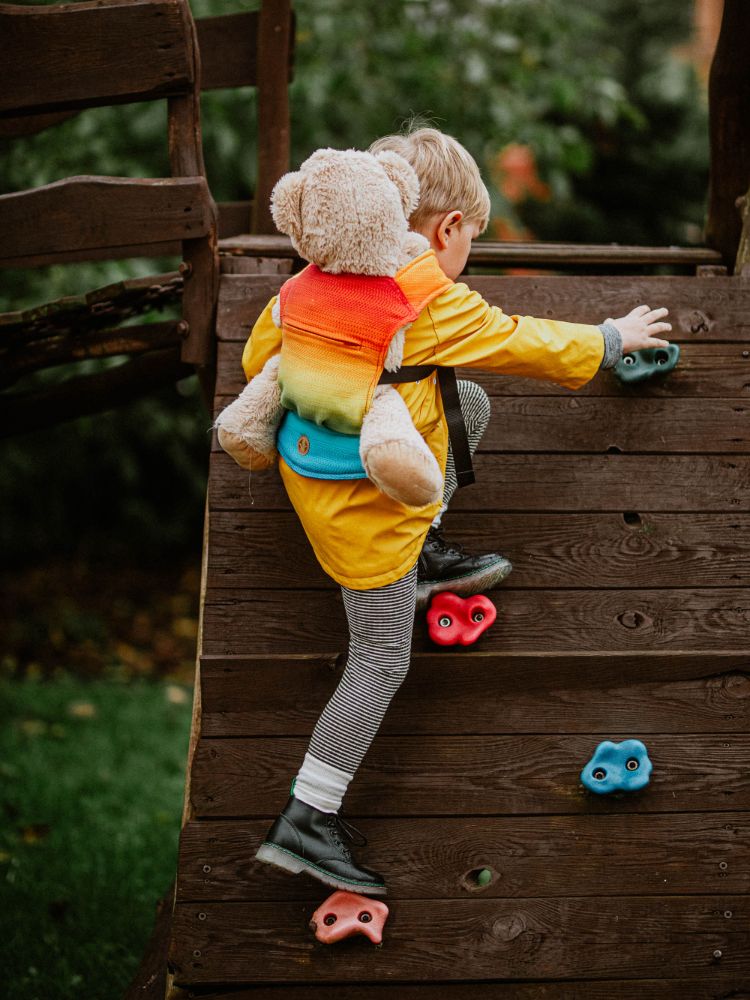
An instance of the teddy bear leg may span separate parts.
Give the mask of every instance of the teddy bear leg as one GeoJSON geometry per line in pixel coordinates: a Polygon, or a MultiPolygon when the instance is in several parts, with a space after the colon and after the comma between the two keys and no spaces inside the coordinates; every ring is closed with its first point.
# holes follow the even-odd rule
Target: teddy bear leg
{"type": "Polygon", "coordinates": [[[360,455],[369,479],[383,492],[392,498],[410,507],[422,507],[436,502],[441,498],[443,490],[443,478],[436,459],[414,426],[406,404],[392,386],[381,386],[376,389],[372,405],[364,419],[361,434],[360,455]]]}
{"type": "Polygon", "coordinates": [[[215,422],[219,444],[240,466],[251,471],[257,471],[271,467],[275,463],[277,454],[275,444],[276,433],[284,412],[278,380],[279,355],[275,355],[267,362],[263,369],[243,390],[241,394],[218,415],[215,422]]]}

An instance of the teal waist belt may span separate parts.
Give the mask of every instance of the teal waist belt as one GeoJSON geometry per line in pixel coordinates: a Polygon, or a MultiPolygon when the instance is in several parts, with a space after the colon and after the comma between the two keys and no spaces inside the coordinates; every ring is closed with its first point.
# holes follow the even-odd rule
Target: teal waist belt
{"type": "Polygon", "coordinates": [[[280,424],[277,435],[277,448],[286,463],[297,473],[310,478],[343,480],[367,478],[359,455],[360,436],[340,433],[300,417],[293,411],[287,411],[280,424]]]}

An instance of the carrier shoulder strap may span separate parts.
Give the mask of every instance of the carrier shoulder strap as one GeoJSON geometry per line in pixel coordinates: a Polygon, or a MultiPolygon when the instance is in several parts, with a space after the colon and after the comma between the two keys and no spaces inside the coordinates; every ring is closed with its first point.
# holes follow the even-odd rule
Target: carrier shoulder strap
{"type": "Polygon", "coordinates": [[[475,478],[465,422],[461,408],[454,368],[434,365],[420,365],[416,366],[403,366],[396,372],[383,371],[378,384],[393,384],[419,381],[436,371],[440,388],[459,488],[474,483],[475,478]]]}

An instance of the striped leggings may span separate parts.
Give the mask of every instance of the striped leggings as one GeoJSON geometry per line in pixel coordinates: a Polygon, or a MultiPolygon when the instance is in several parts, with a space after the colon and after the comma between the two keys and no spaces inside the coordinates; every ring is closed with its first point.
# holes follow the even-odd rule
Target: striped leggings
{"type": "MultiPolygon", "coordinates": [[[[368,590],[342,589],[350,636],[347,665],[337,687],[315,726],[303,766],[295,782],[295,795],[319,808],[336,811],[347,786],[370,746],[393,697],[406,676],[409,668],[417,586],[417,564],[403,578],[388,585],[368,590]]],[[[473,455],[490,419],[490,402],[484,390],[473,382],[458,380],[458,391],[473,455]]],[[[443,506],[434,523],[438,523],[457,486],[453,457],[450,448],[446,466],[443,506]]]]}

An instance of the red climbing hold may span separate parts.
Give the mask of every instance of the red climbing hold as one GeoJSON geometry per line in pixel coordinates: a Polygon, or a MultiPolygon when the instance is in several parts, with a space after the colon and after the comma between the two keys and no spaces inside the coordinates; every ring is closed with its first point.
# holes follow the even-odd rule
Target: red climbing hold
{"type": "Polygon", "coordinates": [[[334,943],[357,934],[363,934],[375,944],[382,943],[383,928],[389,913],[388,907],[382,901],[347,891],[337,891],[324,901],[311,918],[309,926],[319,941],[328,944],[334,943]]]}
{"type": "Polygon", "coordinates": [[[467,598],[463,598],[453,592],[445,591],[435,595],[427,612],[428,633],[432,641],[440,645],[471,645],[485,632],[496,619],[497,612],[493,603],[485,595],[477,595],[467,598]]]}

